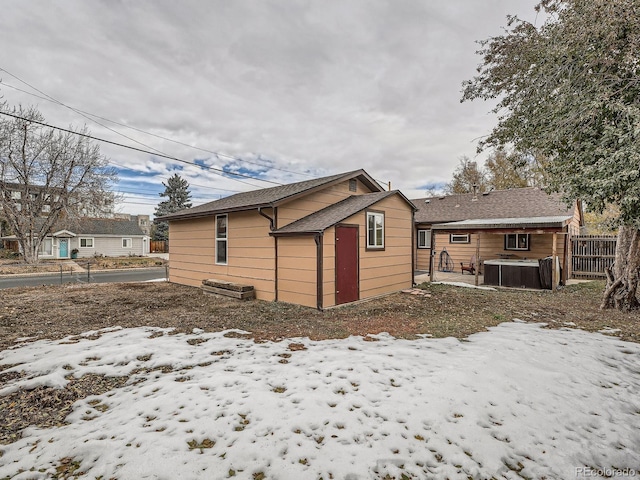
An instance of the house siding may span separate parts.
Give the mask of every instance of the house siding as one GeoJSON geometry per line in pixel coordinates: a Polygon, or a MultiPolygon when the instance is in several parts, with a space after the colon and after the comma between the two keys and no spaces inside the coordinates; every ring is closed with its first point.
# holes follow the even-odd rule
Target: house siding
{"type": "MultiPolygon", "coordinates": [[[[170,221],[169,235],[170,257],[169,281],[194,286],[200,286],[202,280],[212,278],[236,283],[253,285],[258,299],[271,301],[275,299],[275,239],[269,236],[270,229],[269,221],[255,211],[228,213],[228,236],[227,265],[215,265],[215,216],[197,219],[170,221]]],[[[266,214],[273,213],[267,210],[266,214]]]]}
{"type": "MultiPolygon", "coordinates": [[[[359,226],[359,298],[364,299],[392,292],[411,287],[413,282],[411,263],[411,250],[412,212],[408,205],[398,196],[394,195],[379,202],[367,209],[348,218],[340,223],[359,226]],[[366,214],[367,210],[385,211],[385,250],[366,250],[366,214]]],[[[328,308],[336,305],[335,227],[325,230],[323,245],[323,281],[324,285],[323,294],[323,307],[328,308]]]]}
{"type": "Polygon", "coordinates": [[[285,203],[278,207],[277,222],[277,228],[281,228],[293,222],[353,195],[359,195],[373,192],[361,182],[357,180],[356,192],[349,191],[349,182],[348,180],[319,191],[315,192],[298,199],[285,203]]]}
{"type": "MultiPolygon", "coordinates": [[[[77,237],[70,239],[70,249],[78,248],[78,258],[92,257],[96,255],[100,255],[112,257],[135,255],[145,255],[145,237],[124,235],[115,237],[104,237],[97,235],[78,235],[77,237]],[[80,238],[93,238],[94,244],[93,248],[80,247],[80,238]],[[132,242],[131,248],[122,248],[122,238],[130,238],[132,242]]],[[[146,245],[149,243],[147,238],[146,245]]]]}
{"type": "Polygon", "coordinates": [[[299,236],[295,237],[283,237],[278,240],[278,301],[298,304],[311,307],[317,307],[317,247],[313,236],[299,236]]]}

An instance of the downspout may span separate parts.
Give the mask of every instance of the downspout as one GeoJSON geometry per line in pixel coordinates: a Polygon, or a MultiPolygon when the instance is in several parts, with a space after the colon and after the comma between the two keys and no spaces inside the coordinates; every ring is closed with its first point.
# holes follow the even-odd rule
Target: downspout
{"type": "Polygon", "coordinates": [[[416,256],[416,246],[415,241],[416,243],[417,230],[415,222],[415,211],[412,210],[411,221],[412,240],[411,251],[412,252],[411,261],[412,268],[411,269],[411,286],[415,285],[415,278],[416,256]]]}
{"type": "Polygon", "coordinates": [[[317,262],[316,266],[317,272],[317,310],[323,310],[323,233],[316,233],[314,236],[316,247],[317,262]]]}
{"type": "MultiPolygon", "coordinates": [[[[276,236],[272,238],[274,238],[274,301],[278,302],[278,237],[276,236]]],[[[270,231],[274,231],[277,227],[277,208],[272,206],[271,208],[273,212],[273,217],[269,216],[262,211],[262,207],[258,207],[258,213],[269,221],[270,227],[270,231]]]]}
{"type": "MultiPolygon", "coordinates": [[[[270,229],[271,231],[275,230],[275,222],[274,218],[271,217],[264,213],[263,214],[262,208],[264,207],[259,207],[258,209],[258,213],[265,218],[270,221],[270,229]]],[[[269,207],[274,211],[275,213],[275,209],[274,207],[269,207]]]]}

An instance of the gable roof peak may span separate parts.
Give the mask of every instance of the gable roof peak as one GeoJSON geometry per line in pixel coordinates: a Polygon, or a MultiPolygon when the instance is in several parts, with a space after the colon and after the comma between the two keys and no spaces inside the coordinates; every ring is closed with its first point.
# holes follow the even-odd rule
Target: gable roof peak
{"type": "Polygon", "coordinates": [[[351,171],[319,178],[272,187],[243,192],[174,213],[156,218],[160,221],[203,217],[227,212],[249,210],[264,207],[274,207],[278,205],[320,189],[325,188],[337,183],[356,178],[373,191],[385,191],[363,168],[351,171]]]}

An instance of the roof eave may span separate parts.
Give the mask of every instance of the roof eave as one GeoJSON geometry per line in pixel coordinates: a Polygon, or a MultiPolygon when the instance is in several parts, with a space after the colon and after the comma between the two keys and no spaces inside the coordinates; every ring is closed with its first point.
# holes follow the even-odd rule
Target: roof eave
{"type": "Polygon", "coordinates": [[[154,223],[166,221],[184,220],[201,218],[206,217],[242,211],[256,210],[260,208],[273,208],[272,203],[264,203],[255,205],[230,208],[213,210],[200,212],[180,214],[176,215],[172,214],[154,218],[154,223]]]}

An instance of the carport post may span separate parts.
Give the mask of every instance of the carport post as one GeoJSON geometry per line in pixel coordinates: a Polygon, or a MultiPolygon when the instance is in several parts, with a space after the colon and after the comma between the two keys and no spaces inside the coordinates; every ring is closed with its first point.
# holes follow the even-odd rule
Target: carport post
{"type": "Polygon", "coordinates": [[[556,267],[557,247],[557,233],[554,232],[552,239],[552,291],[555,291],[559,282],[558,281],[558,272],[556,267]]]}
{"type": "Polygon", "coordinates": [[[475,256],[476,260],[475,265],[475,286],[479,286],[479,280],[480,258],[480,233],[477,233],[476,251],[475,256]]]}

